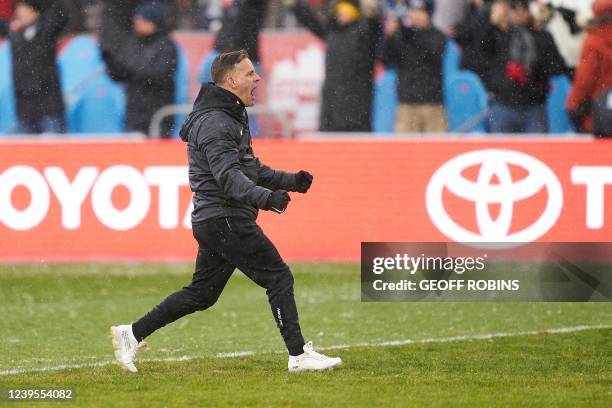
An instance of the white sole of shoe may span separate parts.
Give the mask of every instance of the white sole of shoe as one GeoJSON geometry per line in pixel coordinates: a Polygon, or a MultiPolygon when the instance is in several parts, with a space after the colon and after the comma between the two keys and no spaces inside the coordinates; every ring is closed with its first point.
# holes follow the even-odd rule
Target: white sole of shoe
{"type": "Polygon", "coordinates": [[[127,372],[134,372],[124,365],[120,358],[119,344],[118,333],[116,333],[116,326],[111,326],[109,330],[109,334],[111,338],[112,342],[115,359],[115,364],[119,366],[123,370],[127,372]]]}
{"type": "Polygon", "coordinates": [[[294,368],[290,368],[289,367],[288,372],[295,372],[293,373],[300,372],[306,372],[327,371],[331,371],[335,369],[340,368],[342,365],[342,361],[339,361],[338,363],[328,367],[317,369],[311,369],[298,367],[294,368]]]}

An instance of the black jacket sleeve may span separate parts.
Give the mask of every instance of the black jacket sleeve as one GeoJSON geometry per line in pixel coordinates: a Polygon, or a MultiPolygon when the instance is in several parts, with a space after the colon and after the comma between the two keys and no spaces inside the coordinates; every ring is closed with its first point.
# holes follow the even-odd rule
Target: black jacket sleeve
{"type": "Polygon", "coordinates": [[[482,52],[487,56],[491,57],[497,55],[501,47],[503,32],[497,27],[493,25],[487,21],[483,26],[480,33],[476,38],[476,43],[480,45],[482,52]]]}
{"type": "Polygon", "coordinates": [[[262,163],[257,158],[258,168],[258,185],[273,190],[281,189],[289,191],[295,191],[296,178],[295,174],[272,169],[266,165],[262,163]]]}
{"type": "Polygon", "coordinates": [[[323,22],[318,18],[313,10],[308,6],[299,0],[298,1],[295,6],[292,7],[292,10],[299,23],[303,25],[307,28],[314,34],[324,40],[328,30],[328,24],[323,22]]]}
{"type": "Polygon", "coordinates": [[[244,48],[248,51],[250,58],[255,62],[259,62],[259,33],[263,27],[268,6],[268,1],[260,0],[236,0],[233,5],[224,12],[221,29],[217,34],[215,40],[215,49],[220,52],[226,52],[244,48]]]}
{"type": "Polygon", "coordinates": [[[110,52],[117,50],[121,45],[125,37],[131,33],[132,27],[132,17],[139,0],[106,0],[103,2],[104,8],[99,33],[100,44],[103,50],[110,52]]]}
{"type": "Polygon", "coordinates": [[[271,192],[270,190],[257,185],[242,172],[239,159],[239,147],[232,135],[229,126],[222,123],[212,128],[200,127],[198,136],[198,140],[202,140],[201,147],[208,161],[213,176],[225,194],[229,197],[242,203],[249,204],[262,209],[267,209],[267,202],[271,192]]]}
{"type": "Polygon", "coordinates": [[[542,51],[540,56],[543,60],[545,74],[550,75],[560,75],[568,73],[568,69],[563,58],[560,54],[551,34],[545,31],[539,32],[542,51]]]}
{"type": "Polygon", "coordinates": [[[393,36],[385,38],[382,44],[380,54],[379,52],[380,59],[383,64],[387,66],[397,67],[400,59],[400,33],[398,32],[393,35],[393,36]]]}
{"type": "Polygon", "coordinates": [[[176,47],[171,40],[165,41],[158,41],[156,47],[145,52],[141,51],[141,48],[135,38],[127,38],[122,48],[108,58],[109,63],[109,71],[115,71],[115,76],[121,79],[126,79],[140,81],[147,81],[153,84],[163,84],[168,78],[173,76],[176,71],[177,61],[177,52],[176,47]]]}
{"type": "Polygon", "coordinates": [[[55,42],[68,22],[68,16],[62,0],[54,0],[41,14],[38,21],[38,27],[40,34],[50,41],[55,42]]]}

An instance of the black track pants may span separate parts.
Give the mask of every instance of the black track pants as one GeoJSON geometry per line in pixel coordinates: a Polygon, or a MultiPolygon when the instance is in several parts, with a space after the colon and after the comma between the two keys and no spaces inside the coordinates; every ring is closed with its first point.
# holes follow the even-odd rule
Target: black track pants
{"type": "Polygon", "coordinates": [[[299,324],[293,289],[293,276],[273,244],[254,221],[245,219],[225,218],[217,218],[193,225],[193,233],[199,245],[194,274],[190,284],[169,296],[139,320],[133,324],[134,335],[140,341],[158,329],[188,314],[211,307],[218,299],[233,271],[238,268],[257,284],[265,288],[274,318],[290,354],[295,355],[301,354],[304,343],[299,324]]]}

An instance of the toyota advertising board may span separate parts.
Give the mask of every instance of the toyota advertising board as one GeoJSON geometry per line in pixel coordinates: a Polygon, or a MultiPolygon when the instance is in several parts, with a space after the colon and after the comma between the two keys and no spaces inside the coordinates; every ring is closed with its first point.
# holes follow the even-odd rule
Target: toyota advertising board
{"type": "MultiPolygon", "coordinates": [[[[283,215],[260,212],[260,222],[287,259],[359,260],[360,242],[432,242],[447,241],[472,242],[608,242],[612,240],[612,143],[600,140],[504,139],[463,141],[459,139],[397,140],[256,141],[255,151],[270,167],[294,171],[307,167],[315,176],[315,182],[309,195],[294,195],[291,208],[283,215]]],[[[93,142],[3,142],[0,147],[0,259],[4,261],[79,260],[191,260],[195,249],[189,222],[191,208],[184,143],[172,141],[93,142]]]]}

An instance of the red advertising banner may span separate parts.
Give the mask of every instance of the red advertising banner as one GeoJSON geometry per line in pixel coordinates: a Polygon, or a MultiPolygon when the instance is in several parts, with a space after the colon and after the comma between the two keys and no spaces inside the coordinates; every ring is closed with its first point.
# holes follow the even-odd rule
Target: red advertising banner
{"type": "MultiPolygon", "coordinates": [[[[286,214],[260,213],[260,223],[286,259],[339,260],[359,261],[361,242],[489,241],[494,242],[612,242],[612,142],[600,140],[505,139],[464,141],[459,139],[369,140],[256,141],[255,152],[271,167],[293,171],[306,168],[316,176],[311,191],[304,195],[295,193],[286,214]]],[[[0,261],[173,260],[193,261],[196,249],[189,223],[191,193],[188,186],[185,145],[176,141],[79,142],[81,141],[1,142],[0,146],[0,261]]]]}

